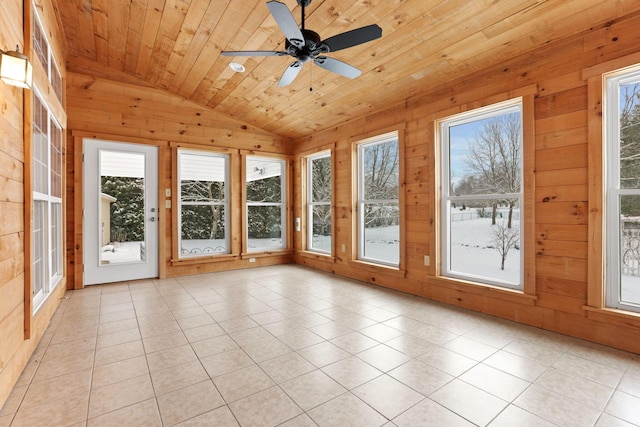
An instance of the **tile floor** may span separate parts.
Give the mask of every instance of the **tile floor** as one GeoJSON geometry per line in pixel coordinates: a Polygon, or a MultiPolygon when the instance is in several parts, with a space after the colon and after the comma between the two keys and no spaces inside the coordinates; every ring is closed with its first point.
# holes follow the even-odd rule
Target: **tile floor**
{"type": "Polygon", "coordinates": [[[0,426],[315,426],[623,426],[640,425],[640,356],[635,355],[297,266],[289,265],[248,270],[90,287],[67,294],[44,337],[0,413],[0,426]]]}

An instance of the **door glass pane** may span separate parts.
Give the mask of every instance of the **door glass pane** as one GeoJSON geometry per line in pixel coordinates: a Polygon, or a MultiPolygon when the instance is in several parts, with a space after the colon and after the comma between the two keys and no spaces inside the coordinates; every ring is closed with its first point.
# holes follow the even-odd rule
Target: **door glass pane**
{"type": "Polygon", "coordinates": [[[620,301],[629,304],[640,306],[640,196],[636,195],[621,196],[620,197],[620,235],[621,255],[620,278],[620,301]]]}
{"type": "Polygon", "coordinates": [[[100,265],[140,262],[145,261],[145,212],[144,199],[145,183],[144,179],[145,165],[145,155],[138,153],[130,153],[106,150],[100,150],[100,188],[99,207],[100,265]]]}

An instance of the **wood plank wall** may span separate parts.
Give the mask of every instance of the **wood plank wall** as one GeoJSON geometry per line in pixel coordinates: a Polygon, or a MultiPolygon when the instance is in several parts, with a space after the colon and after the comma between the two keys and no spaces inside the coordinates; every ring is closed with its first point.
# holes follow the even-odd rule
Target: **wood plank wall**
{"type": "MultiPolygon", "coordinates": [[[[66,282],[64,277],[48,299],[35,315],[32,314],[30,299],[31,292],[28,280],[28,261],[25,238],[31,228],[25,220],[25,201],[30,202],[30,195],[25,195],[25,187],[29,189],[28,178],[25,174],[25,157],[29,156],[29,141],[25,139],[24,118],[27,105],[32,95],[31,91],[9,86],[0,81],[0,320],[0,408],[5,401],[44,334],[66,289],[66,282]]],[[[25,44],[23,28],[23,0],[3,0],[0,4],[0,49],[14,50],[17,43],[21,52],[26,52],[34,66],[34,79],[45,99],[51,92],[51,87],[47,84],[42,68],[35,55],[31,54],[29,39],[25,44]]],[[[50,0],[36,0],[36,6],[44,26],[51,31],[47,34],[58,59],[62,60],[61,75],[65,78],[64,57],[64,42],[59,32],[58,21],[50,0]]],[[[30,3],[26,2],[26,24],[31,21],[30,3]]],[[[57,111],[62,110],[58,102],[57,111]]]]}
{"type": "MultiPolygon", "coordinates": [[[[76,72],[72,62],[69,69],[67,85],[67,106],[70,140],[67,155],[67,239],[69,250],[67,254],[69,281],[76,288],[82,287],[82,227],[81,216],[82,186],[81,139],[87,137],[126,142],[158,145],[160,158],[159,183],[160,207],[171,197],[165,197],[165,189],[170,189],[175,196],[177,186],[171,181],[174,171],[172,147],[181,146],[197,149],[222,150],[238,155],[242,153],[288,154],[291,148],[282,138],[204,108],[181,97],[163,91],[129,83],[118,83],[110,79],[118,72],[83,63],[76,72]]],[[[239,253],[222,261],[208,262],[172,259],[172,246],[174,218],[171,209],[160,209],[160,276],[164,277],[211,272],[232,269],[254,267],[292,262],[292,252],[257,257],[253,264],[239,253]]],[[[237,207],[232,209],[232,220],[235,236],[240,235],[241,213],[239,194],[233,194],[237,207]]],[[[232,171],[237,183],[240,179],[240,169],[232,171]]],[[[126,81],[133,81],[128,76],[126,81]]]]}
{"type": "Polygon", "coordinates": [[[334,147],[336,192],[334,196],[334,258],[318,256],[304,251],[303,233],[295,233],[296,262],[301,264],[437,300],[635,352],[640,352],[640,316],[629,316],[622,318],[590,315],[587,305],[588,242],[587,237],[589,205],[588,194],[588,157],[587,82],[582,77],[582,70],[638,51],[640,44],[640,15],[634,14],[539,50],[443,87],[435,88],[429,93],[335,128],[294,141],[296,176],[294,192],[294,216],[303,216],[304,208],[300,203],[304,186],[302,160],[309,153],[334,147]],[[435,146],[434,119],[508,98],[531,84],[535,87],[534,116],[534,137],[525,141],[526,151],[534,153],[535,185],[533,192],[535,223],[535,243],[524,261],[534,267],[532,298],[524,298],[502,291],[439,278],[436,274],[438,225],[436,193],[437,160],[435,146]],[[353,262],[354,250],[351,145],[356,138],[393,127],[405,130],[405,179],[404,183],[406,227],[403,236],[407,257],[405,270],[402,274],[353,262]],[[430,255],[431,266],[424,266],[423,255],[430,255]],[[343,243],[348,251],[341,252],[343,243]]]}

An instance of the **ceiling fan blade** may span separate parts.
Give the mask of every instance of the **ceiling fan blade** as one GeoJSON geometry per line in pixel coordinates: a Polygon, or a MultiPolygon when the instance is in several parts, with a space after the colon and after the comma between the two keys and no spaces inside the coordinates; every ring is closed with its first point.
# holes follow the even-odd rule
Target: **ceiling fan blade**
{"type": "Polygon", "coordinates": [[[382,30],[377,24],[367,26],[349,31],[330,37],[323,41],[323,42],[329,49],[332,52],[351,47],[374,40],[382,36],[382,30]]]}
{"type": "Polygon", "coordinates": [[[289,54],[283,51],[222,51],[220,55],[227,56],[285,56],[289,54]]]}
{"type": "Polygon", "coordinates": [[[318,56],[314,61],[315,64],[322,68],[327,70],[352,79],[357,77],[362,73],[359,69],[350,65],[346,63],[333,58],[322,56],[318,56]]]}
{"type": "Polygon", "coordinates": [[[282,75],[280,80],[278,84],[281,87],[289,85],[297,76],[301,70],[303,64],[299,61],[295,61],[287,67],[282,75]]]}
{"type": "Polygon", "coordinates": [[[303,35],[290,11],[285,4],[274,0],[273,0],[266,3],[272,15],[282,32],[292,45],[296,46],[298,48],[302,48],[305,43],[303,35]]]}

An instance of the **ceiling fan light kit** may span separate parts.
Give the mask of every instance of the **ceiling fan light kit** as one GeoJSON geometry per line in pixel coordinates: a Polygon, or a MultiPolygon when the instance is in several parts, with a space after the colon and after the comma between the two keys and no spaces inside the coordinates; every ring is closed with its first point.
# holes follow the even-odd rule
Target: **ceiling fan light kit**
{"type": "Polygon", "coordinates": [[[326,54],[362,44],[382,37],[382,30],[378,25],[374,24],[338,34],[322,40],[319,34],[314,31],[305,28],[305,8],[310,4],[312,0],[296,0],[303,10],[300,29],[293,16],[285,4],[278,1],[273,0],[266,3],[270,12],[286,39],[284,51],[223,51],[222,56],[291,56],[296,60],[286,68],[279,81],[277,86],[287,86],[295,79],[301,70],[304,63],[311,61],[323,69],[351,79],[358,77],[362,73],[359,69],[339,60],[326,56],[326,54]]]}

